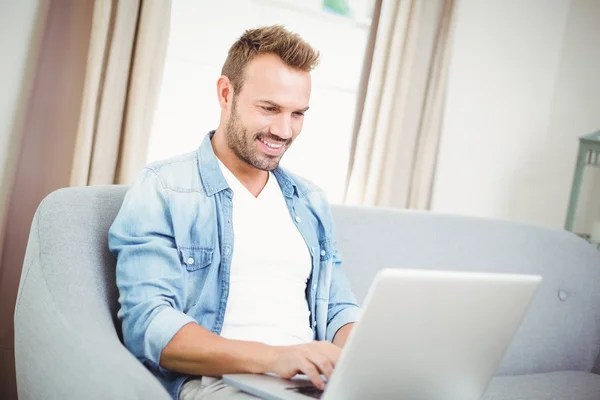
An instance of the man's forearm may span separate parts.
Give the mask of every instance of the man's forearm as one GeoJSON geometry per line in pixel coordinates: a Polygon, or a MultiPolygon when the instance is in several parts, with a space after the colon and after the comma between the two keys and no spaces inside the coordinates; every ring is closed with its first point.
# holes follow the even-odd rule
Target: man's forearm
{"type": "Polygon", "coordinates": [[[269,365],[276,356],[275,348],[261,343],[225,339],[215,334],[195,323],[190,323],[181,328],[164,349],[161,354],[160,365],[166,369],[192,375],[217,376],[234,373],[266,373],[269,365]]]}
{"type": "Polygon", "coordinates": [[[344,347],[345,344],[349,335],[355,324],[356,323],[348,323],[339,329],[336,333],[333,340],[333,344],[339,347],[344,347]]]}

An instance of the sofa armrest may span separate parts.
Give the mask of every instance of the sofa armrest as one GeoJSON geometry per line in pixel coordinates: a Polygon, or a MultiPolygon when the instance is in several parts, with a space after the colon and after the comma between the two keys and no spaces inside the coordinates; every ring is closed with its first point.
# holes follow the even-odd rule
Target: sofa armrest
{"type": "Polygon", "coordinates": [[[86,315],[58,308],[46,282],[46,278],[39,263],[35,261],[24,269],[15,312],[15,354],[18,394],[20,400],[41,399],[170,399],[169,395],[159,382],[120,342],[112,322],[108,323],[102,315],[86,315]]]}

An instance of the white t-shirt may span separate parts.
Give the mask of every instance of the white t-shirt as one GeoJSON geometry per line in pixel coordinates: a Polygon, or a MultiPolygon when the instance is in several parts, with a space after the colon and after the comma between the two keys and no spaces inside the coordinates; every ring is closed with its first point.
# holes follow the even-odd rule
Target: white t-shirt
{"type": "Polygon", "coordinates": [[[258,197],[254,197],[219,160],[222,172],[234,194],[233,199],[232,221],[234,234],[234,246],[230,274],[230,288],[221,336],[230,339],[255,341],[278,346],[306,343],[313,340],[313,334],[309,324],[310,314],[305,294],[307,282],[312,269],[310,253],[302,236],[292,220],[282,192],[274,175],[270,172],[267,184],[258,197]]]}

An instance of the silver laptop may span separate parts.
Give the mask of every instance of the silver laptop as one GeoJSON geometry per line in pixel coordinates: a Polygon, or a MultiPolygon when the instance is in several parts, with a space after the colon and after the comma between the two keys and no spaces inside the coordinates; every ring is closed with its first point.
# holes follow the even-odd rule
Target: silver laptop
{"type": "Polygon", "coordinates": [[[264,399],[277,400],[322,398],[326,400],[382,399],[439,400],[475,400],[482,396],[520,324],[541,281],[540,276],[392,269],[385,269],[378,273],[366,297],[360,322],[353,329],[324,392],[319,391],[302,375],[288,381],[271,375],[240,374],[223,376],[225,383],[264,399]]]}

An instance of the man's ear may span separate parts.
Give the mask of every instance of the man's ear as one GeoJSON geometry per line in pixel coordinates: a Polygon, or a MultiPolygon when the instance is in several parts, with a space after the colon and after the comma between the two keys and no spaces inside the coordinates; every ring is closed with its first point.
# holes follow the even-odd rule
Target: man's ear
{"type": "Polygon", "coordinates": [[[221,110],[224,112],[228,111],[228,110],[231,105],[233,97],[233,86],[231,82],[227,76],[221,76],[217,82],[217,92],[218,100],[221,110]]]}

